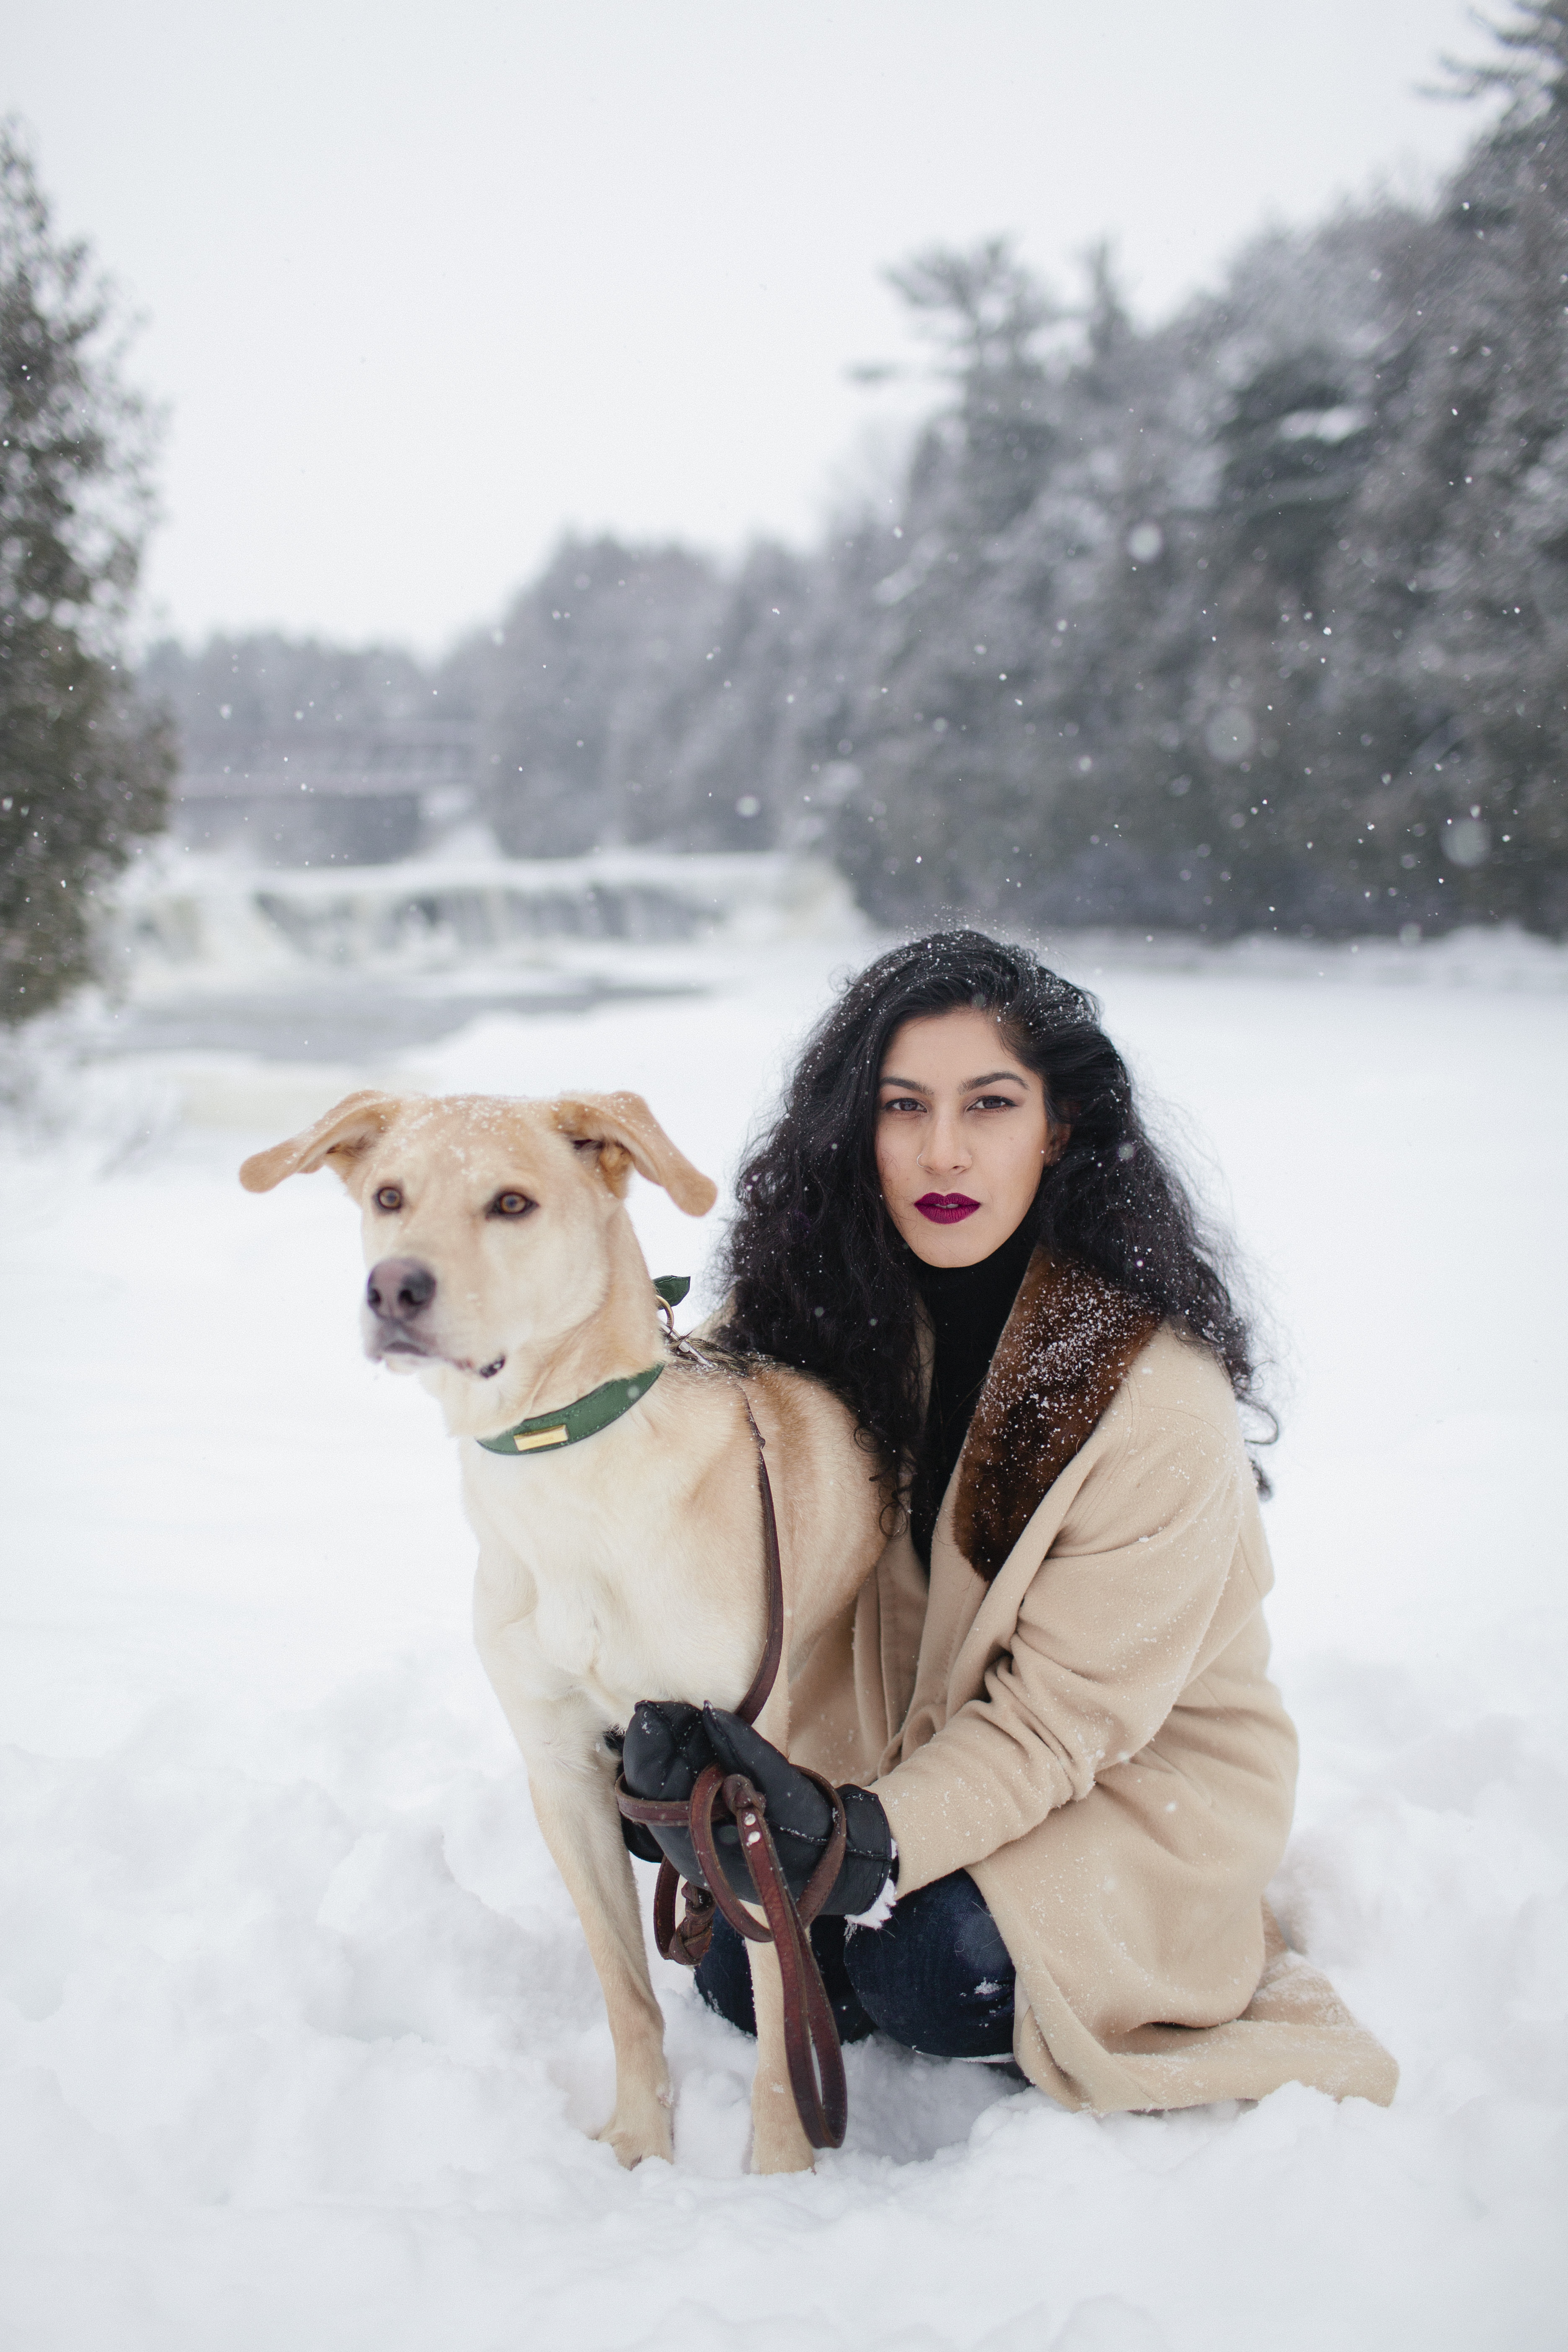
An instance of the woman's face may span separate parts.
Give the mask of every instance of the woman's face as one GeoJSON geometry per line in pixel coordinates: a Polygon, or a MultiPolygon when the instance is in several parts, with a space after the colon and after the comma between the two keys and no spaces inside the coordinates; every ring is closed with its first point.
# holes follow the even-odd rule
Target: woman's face
{"type": "Polygon", "coordinates": [[[879,1075],[875,1157],[884,1201],[897,1230],[921,1261],[936,1267],[973,1265],[992,1254],[1016,1230],[1035,1198],[1042,1169],[1060,1157],[1070,1130],[1049,1120],[1042,1082],[1005,1045],[994,1015],[968,1008],[907,1022],[893,1034],[879,1075]]]}

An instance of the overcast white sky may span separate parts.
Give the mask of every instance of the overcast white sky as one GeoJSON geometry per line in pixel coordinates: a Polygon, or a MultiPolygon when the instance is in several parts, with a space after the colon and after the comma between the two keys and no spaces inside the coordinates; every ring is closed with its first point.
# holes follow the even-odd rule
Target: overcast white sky
{"type": "Polygon", "coordinates": [[[170,409],[144,621],[188,635],[264,624],[436,646],[497,607],[567,524],[735,546],[758,530],[807,535],[857,431],[900,397],[854,388],[846,368],[911,350],[879,270],[923,243],[1013,231],[1034,264],[1065,280],[1078,251],[1109,232],[1139,310],[1158,314],[1211,278],[1237,241],[1270,218],[1304,221],[1381,173],[1407,187],[1451,162],[1477,126],[1473,111],[1418,98],[1440,49],[1485,50],[1460,0],[446,0],[441,8],[399,0],[0,0],[0,107],[23,118],[63,228],[84,234],[145,320],[131,372],[170,409]]]}

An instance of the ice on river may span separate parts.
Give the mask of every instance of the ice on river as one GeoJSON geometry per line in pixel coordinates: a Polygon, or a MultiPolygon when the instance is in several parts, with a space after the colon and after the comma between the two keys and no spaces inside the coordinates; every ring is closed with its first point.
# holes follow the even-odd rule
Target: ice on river
{"type": "MultiPolygon", "coordinates": [[[[28,1129],[5,1152],[4,1652],[0,1658],[0,2339],[24,2352],[489,2352],[560,2341],[594,2352],[1530,2352],[1563,2342],[1566,2116],[1563,1466],[1568,1456],[1563,1235],[1568,959],[1521,944],[1198,954],[1079,940],[1062,950],[1165,1105],[1205,1186],[1237,1220],[1283,1334],[1284,1438],[1273,1460],[1277,1671],[1304,1740],[1300,1822],[1277,1892],[1286,1923],[1404,2068],[1390,2111],[1288,2087],[1254,2107],[1096,2120],[974,2070],[868,2047],[851,2051],[849,2142],[804,2179],[744,2174],[750,2050],[659,1967],[678,2087],[678,2164],[626,2173],[589,2137],[611,2105],[610,2042],[578,1926],[533,1826],[524,1776],[468,1643],[469,1545],[433,1406],[359,1358],[355,1219],[328,1175],[247,1198],[235,1167],[366,1074],[185,1047],[77,1067],[57,1040],[28,1129]]],[[[582,1011],[495,1010],[375,1066],[425,1087],[638,1087],[692,1158],[723,1177],[798,1033],[858,943],[777,935],[658,948],[669,993],[577,996],[582,1011]]],[[[656,1271],[700,1271],[721,1220],[692,1225],[640,1186],[633,1206],[656,1271]]]]}

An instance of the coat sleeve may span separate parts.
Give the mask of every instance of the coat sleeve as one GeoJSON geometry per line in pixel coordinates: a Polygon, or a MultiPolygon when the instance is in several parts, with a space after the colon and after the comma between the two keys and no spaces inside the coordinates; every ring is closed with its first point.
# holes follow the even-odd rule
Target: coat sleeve
{"type": "Polygon", "coordinates": [[[1086,1479],[1053,1545],[1026,1591],[1011,1636],[984,1674],[984,1694],[958,1709],[927,1742],[875,1784],[899,1845],[900,1894],[975,1863],[1029,1832],[1054,1809],[1087,1795],[1103,1771],[1133,1757],[1157,1735],[1191,1676],[1230,1573],[1241,1525],[1246,1461],[1238,1438],[1189,1411],[1141,1409],[1126,1404],[1120,1438],[1086,1479]]]}

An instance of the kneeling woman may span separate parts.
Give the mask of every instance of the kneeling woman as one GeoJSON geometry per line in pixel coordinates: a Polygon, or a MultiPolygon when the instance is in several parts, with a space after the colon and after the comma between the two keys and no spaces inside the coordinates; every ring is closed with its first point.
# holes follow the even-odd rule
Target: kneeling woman
{"type": "MultiPolygon", "coordinates": [[[[743,1172],[722,1344],[816,1373],[845,1399],[897,1476],[887,1549],[852,1609],[795,1671],[790,1754],[846,1788],[851,1849],[813,1940],[845,2039],[879,2031],[929,2054],[1007,2060],[1068,2106],[1152,2107],[1260,2094],[1290,2078],[1386,2100],[1395,2070],[1315,1973],[1283,1951],[1263,1898],[1291,1822],[1296,1738],[1270,1682],[1261,1603],[1272,1576],[1237,1406],[1252,1397],[1248,1334],[1183,1190],[1140,1125],[1128,1074],[1088,997],[1017,949],[953,931],[888,953],[852,983],[810,1040],[777,1123],[743,1172]]],[[[679,1797],[715,1757],[763,1789],[782,1863],[801,1886],[826,1842],[829,1808],[815,1786],[734,1717],[661,1704],[639,1708],[626,1740],[626,1779],[641,1795],[679,1797]]],[[[740,1938],[721,1920],[697,1980],[710,2004],[751,2031],[750,1976],[740,1938]]]]}

